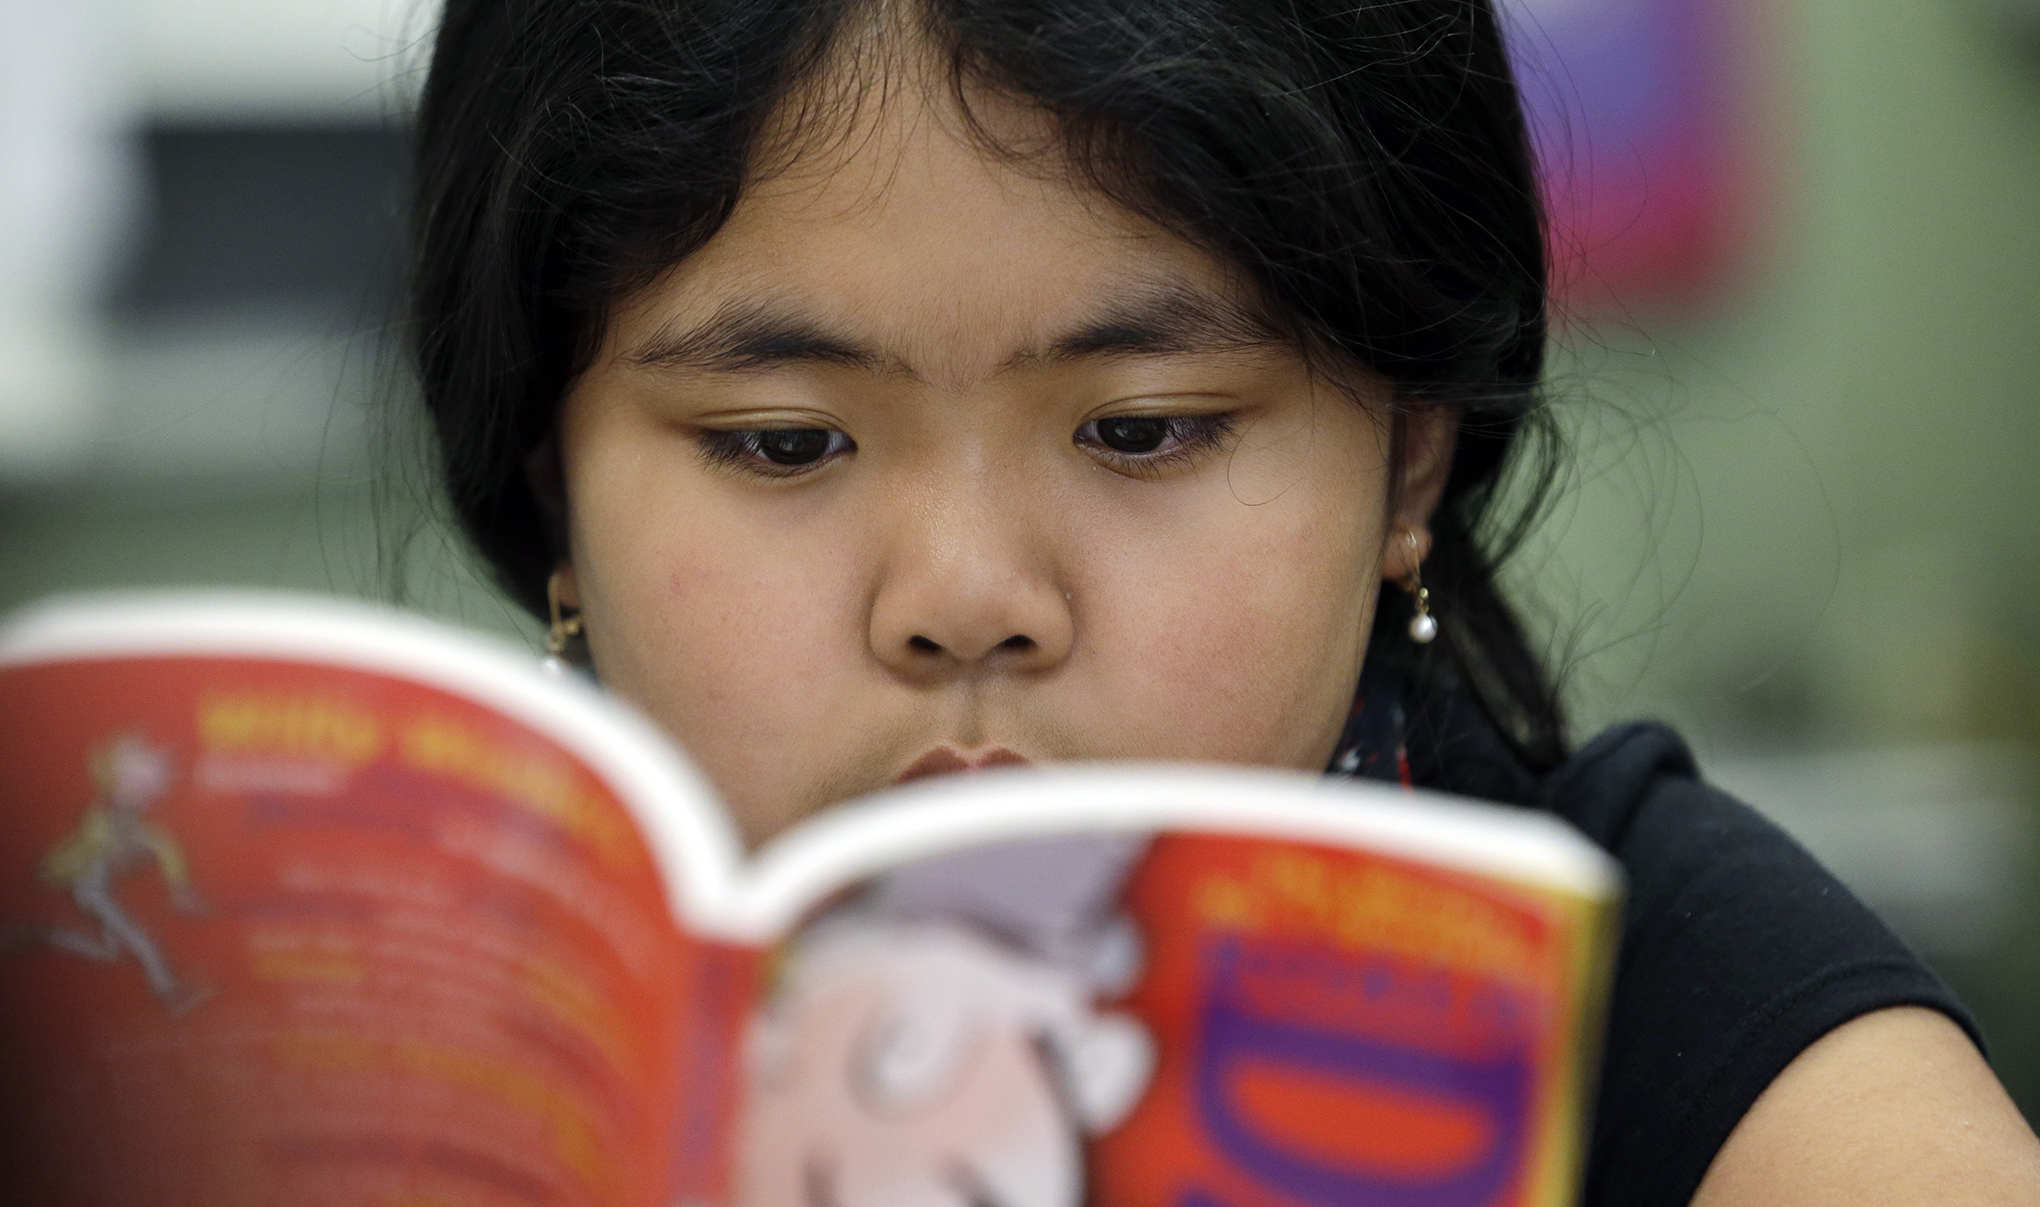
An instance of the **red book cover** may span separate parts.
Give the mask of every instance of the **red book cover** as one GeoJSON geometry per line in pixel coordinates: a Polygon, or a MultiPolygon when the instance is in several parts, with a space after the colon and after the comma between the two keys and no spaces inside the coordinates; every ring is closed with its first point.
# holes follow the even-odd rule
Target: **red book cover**
{"type": "Polygon", "coordinates": [[[1619,882],[1606,857],[1549,817],[1383,788],[1221,768],[1074,768],[927,781],[829,811],[747,856],[700,777],[637,716],[583,684],[548,679],[515,655],[412,618],[299,600],[175,597],[49,605],[0,628],[0,1104],[6,1131],[0,1177],[24,1201],[57,1204],[778,1204],[1237,1207],[1552,1205],[1573,1201],[1619,882]]]}

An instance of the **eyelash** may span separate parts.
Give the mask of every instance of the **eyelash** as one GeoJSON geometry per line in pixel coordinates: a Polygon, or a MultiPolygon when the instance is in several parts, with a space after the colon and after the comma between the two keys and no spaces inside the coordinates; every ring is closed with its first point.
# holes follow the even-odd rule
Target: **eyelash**
{"type": "Polygon", "coordinates": [[[832,429],[816,428],[780,428],[730,431],[706,431],[698,439],[704,455],[710,463],[771,477],[795,477],[815,470],[847,453],[855,451],[856,445],[846,434],[832,429]],[[788,464],[774,461],[763,450],[766,437],[815,433],[827,438],[827,448],[812,461],[788,464]]]}
{"type": "Polygon", "coordinates": [[[1188,462],[1223,445],[1236,428],[1235,418],[1228,413],[1185,416],[1119,416],[1088,422],[1078,429],[1074,441],[1107,460],[1137,471],[1151,471],[1188,462]],[[1136,453],[1110,448],[1098,433],[1098,425],[1116,420],[1157,420],[1167,427],[1163,446],[1153,451],[1136,453]]]}
{"type": "MultiPolygon", "coordinates": [[[[1151,471],[1187,462],[1223,444],[1235,429],[1233,416],[1225,414],[1185,416],[1118,416],[1087,422],[1073,436],[1074,443],[1123,468],[1151,471]],[[1116,421],[1160,422],[1165,428],[1162,445],[1153,451],[1137,452],[1111,448],[1099,433],[1099,425],[1116,421]]],[[[770,477],[789,478],[815,471],[831,461],[856,450],[856,445],[844,432],[821,428],[781,428],[705,432],[697,439],[709,463],[770,477]],[[763,447],[768,436],[824,435],[827,447],[811,461],[788,463],[773,461],[763,447]]]]}

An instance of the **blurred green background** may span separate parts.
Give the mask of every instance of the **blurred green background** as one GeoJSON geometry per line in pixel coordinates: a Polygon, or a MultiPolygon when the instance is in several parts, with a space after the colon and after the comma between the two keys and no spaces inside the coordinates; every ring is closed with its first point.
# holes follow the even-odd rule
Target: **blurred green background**
{"type": "Polygon", "coordinates": [[[1737,103],[1753,169],[1746,202],[1752,221],[1725,289],[1688,313],[1606,313],[1570,334],[1556,386],[1576,447],[1570,487],[1517,572],[1539,602],[1582,734],[1625,716],[1665,717],[1690,735],[1709,774],[1784,821],[1925,951],[1983,1016],[1995,1064],[2032,1121],[2040,1115],[2040,676],[2040,39],[1994,21],[1991,6],[1947,0],[1788,0],[1744,13],[1746,91],[1737,103]]]}
{"type": "MultiPolygon", "coordinates": [[[[1553,385],[1575,453],[1559,503],[1513,570],[1564,676],[1580,734],[1633,715],[1668,718],[1689,733],[1710,773],[1797,832],[1938,965],[1984,1017],[1998,1069],[2032,1120],[2040,1117],[2040,547],[2040,29],[2007,0],[1754,0],[1735,6],[1733,115],[1743,166],[1741,237],[1720,287],[1677,308],[1593,309],[1566,334],[1553,385]]],[[[489,590],[437,519],[426,475],[389,466],[376,400],[402,395],[378,299],[396,274],[401,142],[389,125],[418,66],[416,9],[375,0],[278,5],[239,0],[77,4],[68,120],[101,155],[57,164],[126,208],[77,218],[76,263],[0,303],[0,606],[61,591],[134,585],[239,584],[387,597],[398,579],[410,605],[532,642],[536,629],[489,590]]]]}

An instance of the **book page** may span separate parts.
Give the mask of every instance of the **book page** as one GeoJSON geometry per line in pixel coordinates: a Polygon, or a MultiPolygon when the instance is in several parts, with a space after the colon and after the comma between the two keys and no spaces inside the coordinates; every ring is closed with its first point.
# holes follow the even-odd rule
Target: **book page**
{"type": "Polygon", "coordinates": [[[775,951],[750,1030],[735,1202],[750,1207],[997,1203],[1041,1207],[1312,1207],[1323,1204],[1555,1207],[1574,1201],[1617,893],[1612,867],[1578,836],[1537,815],[1276,775],[1177,769],[1025,772],[921,787],[823,818],[762,858],[750,905],[760,928],[804,898],[810,905],[775,951]]]}
{"type": "Polygon", "coordinates": [[[685,940],[653,856],[624,804],[558,740],[467,697],[379,672],[251,657],[132,655],[0,665],[0,808],[0,1085],[9,1131],[0,1182],[23,1201],[87,1204],[667,1204],[683,1094],[727,1102],[730,1005],[689,994],[707,981],[749,989],[749,957],[685,940]]]}

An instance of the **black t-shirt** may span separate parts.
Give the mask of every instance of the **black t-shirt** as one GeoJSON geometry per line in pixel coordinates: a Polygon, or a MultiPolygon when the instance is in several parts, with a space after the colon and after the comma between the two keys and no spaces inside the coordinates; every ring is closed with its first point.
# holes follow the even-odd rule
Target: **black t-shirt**
{"type": "Polygon", "coordinates": [[[1585,1202],[1591,1207],[1686,1204],[1726,1137],[1764,1088],[1807,1046],[1844,1022],[1879,1008],[1917,1004],[1945,1012],[1975,1036],[1975,1026],[1945,986],[1861,903],[1799,846],[1756,812],[1699,780],[1687,747],[1662,725],[1633,725],[1607,732],[1540,783],[1533,803],[1569,820],[1618,858],[1630,877],[1589,1160],[1585,1202]]]}
{"type": "Polygon", "coordinates": [[[1855,896],[1783,832],[1740,802],[1700,781],[1691,754],[1676,735],[1661,725],[1637,724],[1608,731],[1552,772],[1534,776],[1513,758],[1489,727],[1459,708],[1400,723],[1393,757],[1362,740],[1334,771],[1403,779],[1421,786],[1548,810],[1573,823],[1618,859],[1628,875],[1627,896],[1587,1167],[1585,1207],[1671,1207],[1688,1202],[1715,1154],[1763,1089],[1805,1048],[1834,1028],[1878,1008],[1919,1004],[1946,1013],[1977,1039],[1975,1025],[1947,988],[1855,896]]]}

